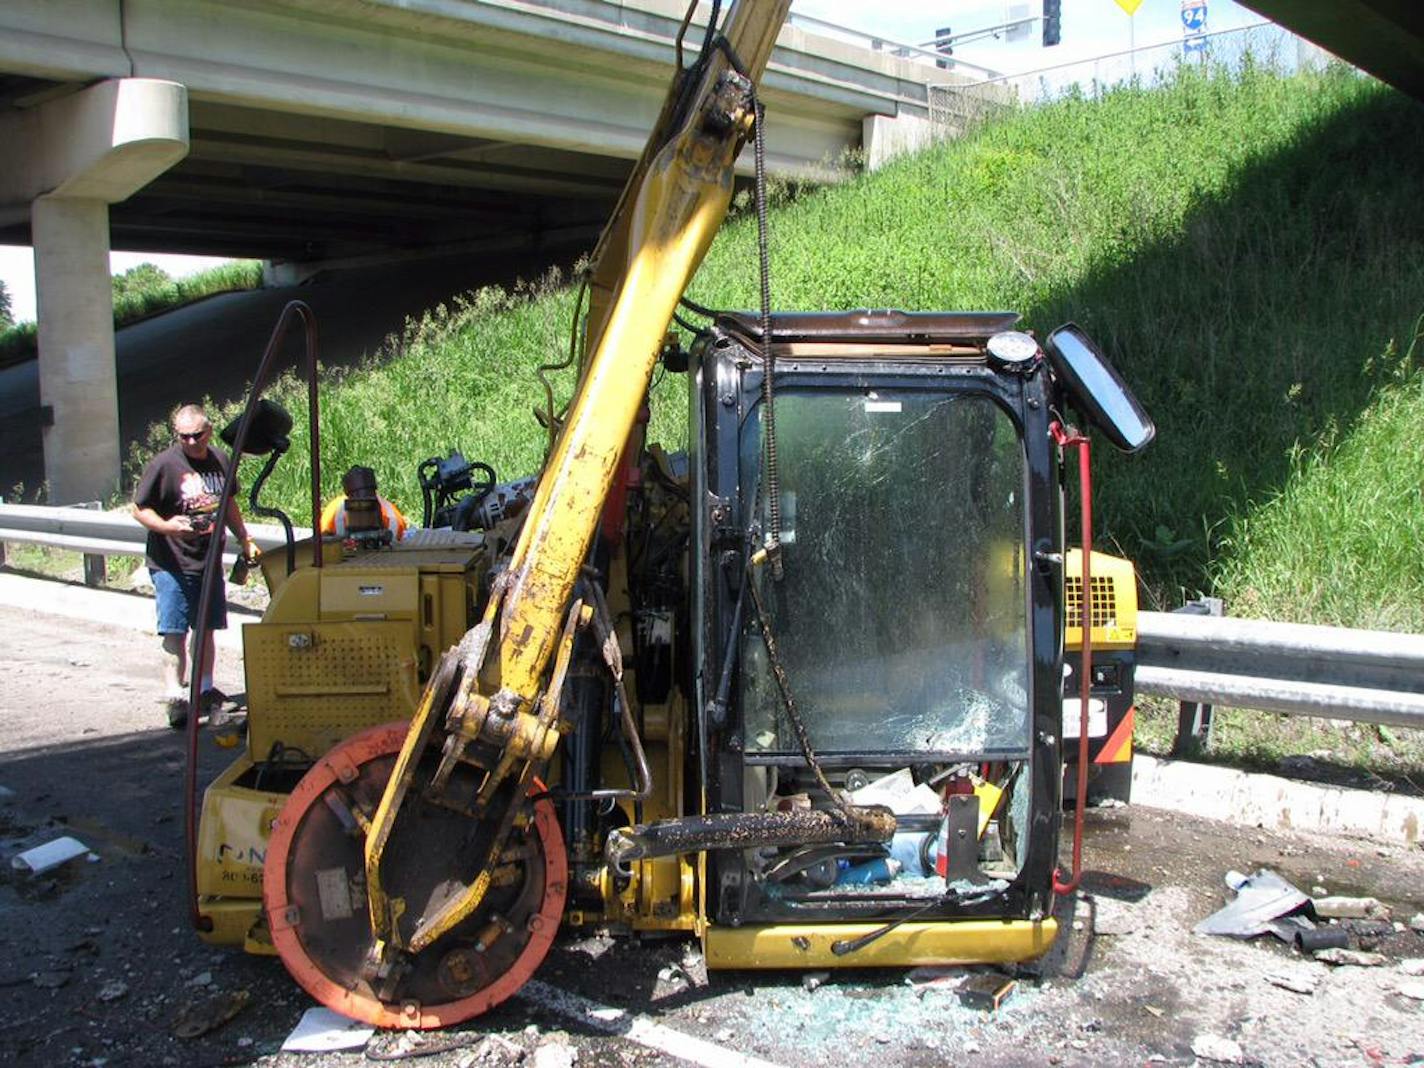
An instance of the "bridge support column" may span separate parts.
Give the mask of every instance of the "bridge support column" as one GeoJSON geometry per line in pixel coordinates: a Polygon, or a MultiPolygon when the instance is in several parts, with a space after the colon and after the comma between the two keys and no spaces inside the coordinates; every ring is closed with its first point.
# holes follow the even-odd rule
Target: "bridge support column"
{"type": "Polygon", "coordinates": [[[117,389],[107,204],[100,200],[42,196],[34,201],[31,211],[32,240],[35,252],[42,437],[50,503],[59,504],[104,499],[117,488],[120,471],[117,389]]]}
{"type": "Polygon", "coordinates": [[[0,117],[0,140],[13,164],[0,178],[0,202],[29,202],[36,266],[40,384],[45,464],[50,503],[59,504],[102,498],[118,487],[120,458],[109,255],[108,205],[123,201],[185,156],[188,149],[187,96],[183,85],[154,79],[128,78],[107,81],[29,109],[0,117]]]}
{"type": "Polygon", "coordinates": [[[935,128],[928,118],[905,114],[896,116],[870,115],[863,120],[862,140],[866,170],[875,171],[897,157],[918,151],[932,144],[936,137],[935,128]]]}

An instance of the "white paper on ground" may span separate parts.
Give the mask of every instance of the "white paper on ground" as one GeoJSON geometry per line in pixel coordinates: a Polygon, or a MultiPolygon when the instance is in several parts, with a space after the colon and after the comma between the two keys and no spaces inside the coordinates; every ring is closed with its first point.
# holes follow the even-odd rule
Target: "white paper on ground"
{"type": "Polygon", "coordinates": [[[42,873],[90,852],[87,846],[73,837],[65,836],[25,851],[12,858],[12,866],[16,869],[27,870],[34,874],[42,873]]]}
{"type": "Polygon", "coordinates": [[[284,1042],[281,1049],[286,1052],[323,1052],[364,1047],[374,1033],[374,1028],[359,1021],[352,1020],[324,1007],[312,1007],[307,1010],[284,1042]]]}

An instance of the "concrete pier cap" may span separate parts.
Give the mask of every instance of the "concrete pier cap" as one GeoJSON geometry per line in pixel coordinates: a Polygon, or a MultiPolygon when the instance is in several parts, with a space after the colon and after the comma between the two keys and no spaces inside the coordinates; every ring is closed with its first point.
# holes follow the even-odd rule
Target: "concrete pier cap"
{"type": "Polygon", "coordinates": [[[126,199],[186,156],[189,147],[187,90],[181,83],[157,79],[125,78],[105,81],[12,116],[0,128],[0,142],[13,146],[15,166],[0,182],[0,203],[28,203],[35,252],[39,358],[38,365],[46,476],[51,504],[103,499],[118,488],[121,463],[109,256],[108,205],[126,199]]]}

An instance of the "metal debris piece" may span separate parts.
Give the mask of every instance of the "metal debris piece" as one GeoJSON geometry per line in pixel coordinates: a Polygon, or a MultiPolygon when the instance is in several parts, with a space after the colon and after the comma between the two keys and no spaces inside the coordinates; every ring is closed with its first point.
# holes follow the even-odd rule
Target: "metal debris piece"
{"type": "Polygon", "coordinates": [[[171,1032],[177,1037],[187,1039],[195,1038],[214,1030],[234,1018],[248,1003],[250,995],[246,989],[217,994],[189,1004],[181,1009],[171,1028],[171,1032]]]}
{"type": "Polygon", "coordinates": [[[117,1000],[125,996],[128,992],[128,985],[120,980],[110,980],[101,987],[96,996],[99,1001],[108,1002],[117,1000]]]}
{"type": "Polygon", "coordinates": [[[1236,871],[1229,871],[1225,878],[1227,886],[1236,891],[1236,899],[1195,926],[1194,933],[1249,939],[1269,931],[1285,941],[1295,941],[1298,930],[1311,929],[1311,898],[1274,873],[1263,869],[1248,877],[1236,871]],[[1301,922],[1284,923],[1288,919],[1301,922]]]}
{"type": "Polygon", "coordinates": [[[966,1006],[988,1012],[996,1012],[1016,988],[1016,981],[1000,973],[989,972],[973,974],[966,978],[959,988],[960,999],[966,1006]]]}
{"type": "Polygon", "coordinates": [[[91,853],[88,847],[78,840],[69,836],[64,836],[24,851],[13,857],[11,863],[13,868],[35,875],[41,874],[81,856],[89,856],[97,860],[97,856],[91,853]]]}
{"type": "Polygon", "coordinates": [[[1349,948],[1349,932],[1343,927],[1336,925],[1326,925],[1309,929],[1303,929],[1296,932],[1296,946],[1303,953],[1312,953],[1331,948],[1349,948]]]}
{"type": "Polygon", "coordinates": [[[1388,961],[1385,956],[1379,953],[1354,950],[1346,948],[1334,947],[1318,951],[1314,954],[1315,959],[1329,964],[1341,966],[1375,967],[1384,965],[1388,961]]]}
{"type": "Polygon", "coordinates": [[[282,1047],[282,1052],[324,1052],[364,1047],[374,1033],[374,1027],[352,1020],[324,1007],[314,1007],[306,1010],[296,1026],[284,1041],[282,1047]]]}

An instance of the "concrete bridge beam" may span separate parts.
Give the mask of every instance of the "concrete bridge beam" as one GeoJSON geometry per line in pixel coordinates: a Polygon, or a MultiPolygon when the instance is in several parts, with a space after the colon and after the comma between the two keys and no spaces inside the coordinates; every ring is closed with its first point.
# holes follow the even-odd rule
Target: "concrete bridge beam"
{"type": "Polygon", "coordinates": [[[0,142],[9,146],[15,165],[0,178],[0,203],[29,202],[36,271],[38,363],[46,479],[51,503],[60,504],[104,498],[118,487],[121,463],[113,325],[108,206],[127,198],[184,157],[188,148],[187,96],[184,87],[174,82],[133,78],[110,80],[8,117],[0,128],[0,142]]]}

